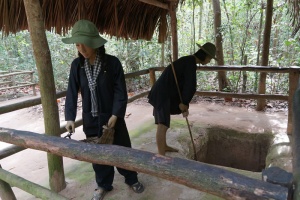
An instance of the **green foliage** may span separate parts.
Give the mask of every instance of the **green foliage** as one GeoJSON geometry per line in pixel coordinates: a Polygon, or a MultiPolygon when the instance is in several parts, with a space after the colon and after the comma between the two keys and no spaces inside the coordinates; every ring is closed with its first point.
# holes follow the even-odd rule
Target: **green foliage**
{"type": "MultiPolygon", "coordinates": [[[[247,56],[247,65],[256,65],[262,49],[262,40],[259,45],[259,37],[263,35],[263,29],[261,35],[259,35],[259,29],[260,25],[264,28],[265,10],[261,8],[262,0],[224,0],[219,2],[221,3],[222,26],[219,30],[223,38],[223,52],[225,65],[242,65],[245,56],[247,56]],[[262,23],[260,24],[261,14],[263,15],[262,23]],[[260,47],[260,51],[258,55],[258,47],[260,47]]],[[[209,41],[214,43],[214,17],[212,1],[196,0],[188,0],[177,9],[177,18],[179,57],[192,54],[199,49],[194,42],[202,44],[209,41]]],[[[119,39],[105,35],[104,36],[108,41],[105,46],[107,53],[117,56],[120,60],[124,68],[125,73],[128,73],[152,67],[165,66],[169,64],[169,56],[172,52],[171,47],[171,40],[169,35],[164,45],[157,43],[158,33],[155,33],[151,41],[139,40],[130,40],[119,39]],[[164,52],[161,51],[164,46],[164,52]]],[[[274,0],[272,32],[270,40],[270,48],[269,65],[285,67],[300,65],[300,51],[299,36],[291,38],[292,27],[290,25],[290,21],[287,4],[280,0],[274,0]]],[[[35,71],[35,81],[38,82],[38,75],[36,69],[29,31],[23,31],[7,37],[3,37],[0,41],[0,70],[6,71],[11,70],[31,70],[35,71]]],[[[61,42],[62,37],[50,32],[46,32],[51,54],[52,62],[57,90],[62,90],[66,89],[71,62],[78,55],[74,45],[67,45],[61,42]]],[[[288,90],[288,76],[284,74],[275,74],[267,76],[267,93],[286,93],[288,90]]],[[[213,91],[218,89],[217,72],[204,72],[197,73],[197,89],[205,91],[213,91]]],[[[237,92],[241,92],[242,80],[241,72],[228,72],[227,75],[230,82],[232,91],[237,92]]],[[[143,77],[132,79],[127,81],[131,91],[138,90],[145,87],[149,87],[149,76],[141,76],[143,77]]],[[[257,73],[253,72],[247,72],[247,92],[256,92],[257,86],[257,73]]],[[[216,63],[212,62],[208,65],[213,65],[216,63]]]]}

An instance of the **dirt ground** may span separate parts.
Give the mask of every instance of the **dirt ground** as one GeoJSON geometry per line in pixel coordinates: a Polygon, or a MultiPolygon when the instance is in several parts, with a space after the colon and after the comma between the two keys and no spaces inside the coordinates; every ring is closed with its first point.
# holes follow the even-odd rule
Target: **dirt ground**
{"type": "MultiPolygon", "coordinates": [[[[286,111],[282,111],[269,113],[263,112],[257,112],[252,109],[233,107],[226,103],[217,104],[213,103],[198,102],[190,105],[190,113],[189,118],[190,124],[217,125],[227,127],[241,131],[254,132],[269,132],[278,133],[285,137],[287,124],[287,115],[286,111]]],[[[194,200],[204,199],[211,200],[220,198],[206,194],[179,184],[145,174],[139,173],[139,179],[145,186],[145,191],[141,194],[136,194],[127,187],[122,176],[116,171],[114,182],[114,190],[108,193],[105,199],[116,200],[176,200],[194,200]]],[[[126,116],[126,121],[132,141],[133,148],[152,152],[156,154],[155,127],[152,112],[152,107],[146,103],[141,101],[128,104],[126,116]]],[[[48,181],[48,169],[46,152],[28,149],[7,158],[1,160],[1,165],[3,169],[20,176],[30,181],[49,188],[48,181]]],[[[91,199],[94,190],[96,186],[94,179],[94,174],[90,163],[75,160],[68,158],[64,158],[64,165],[67,187],[59,193],[69,199],[80,200],[91,199]]],[[[26,130],[38,133],[43,133],[43,118],[41,112],[38,107],[33,108],[28,108],[1,115],[0,122],[0,127],[22,130],[26,130]]],[[[167,135],[167,140],[169,144],[179,149],[179,153],[167,153],[167,156],[176,157],[184,157],[184,148],[176,139],[180,132],[171,128],[167,135]]],[[[33,200],[37,198],[15,187],[13,189],[18,200],[33,200]]],[[[77,127],[75,135],[71,139],[79,140],[84,139],[84,134],[81,127],[77,127]]],[[[0,150],[6,147],[10,144],[0,142],[0,150]]],[[[179,116],[172,116],[172,119],[179,119],[183,117],[179,116]]],[[[63,116],[60,116],[61,123],[64,123],[63,116]]],[[[8,102],[0,102],[0,106],[5,104],[8,102]]]]}

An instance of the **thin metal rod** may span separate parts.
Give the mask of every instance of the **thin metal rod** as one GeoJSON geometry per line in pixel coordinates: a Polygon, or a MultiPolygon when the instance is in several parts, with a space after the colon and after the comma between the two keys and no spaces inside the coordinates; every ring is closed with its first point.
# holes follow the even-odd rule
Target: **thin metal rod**
{"type": "MultiPolygon", "coordinates": [[[[174,66],[172,60],[171,55],[169,55],[169,57],[171,64],[172,69],[176,84],[177,88],[181,103],[183,103],[182,98],[182,97],[179,87],[176,74],[174,66]]],[[[191,130],[189,122],[187,116],[185,117],[189,132],[191,139],[194,152],[194,158],[197,162],[198,158],[197,160],[197,155],[195,146],[191,130]]]]}

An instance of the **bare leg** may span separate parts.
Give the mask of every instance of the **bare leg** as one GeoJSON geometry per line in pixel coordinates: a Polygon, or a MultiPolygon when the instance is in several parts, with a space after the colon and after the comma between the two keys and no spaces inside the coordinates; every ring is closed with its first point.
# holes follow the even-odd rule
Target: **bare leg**
{"type": "Polygon", "coordinates": [[[176,149],[167,145],[166,140],[166,134],[168,127],[162,124],[158,124],[157,126],[156,139],[158,149],[158,153],[161,155],[165,155],[165,152],[169,151],[170,152],[178,152],[178,149],[176,149]]]}

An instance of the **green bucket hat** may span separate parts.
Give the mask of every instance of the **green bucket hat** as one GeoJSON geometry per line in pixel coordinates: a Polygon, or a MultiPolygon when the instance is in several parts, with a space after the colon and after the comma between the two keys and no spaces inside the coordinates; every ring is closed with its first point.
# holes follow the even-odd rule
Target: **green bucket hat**
{"type": "Polygon", "coordinates": [[[200,44],[196,43],[199,48],[201,49],[207,54],[217,61],[217,58],[215,57],[216,53],[216,46],[213,44],[209,42],[205,43],[202,47],[200,44]]]}
{"type": "Polygon", "coordinates": [[[66,44],[81,43],[91,48],[95,49],[100,47],[104,45],[107,41],[99,35],[99,32],[95,24],[90,21],[86,20],[78,20],[74,25],[71,34],[72,36],[68,38],[64,38],[63,37],[62,42],[66,44]]]}

